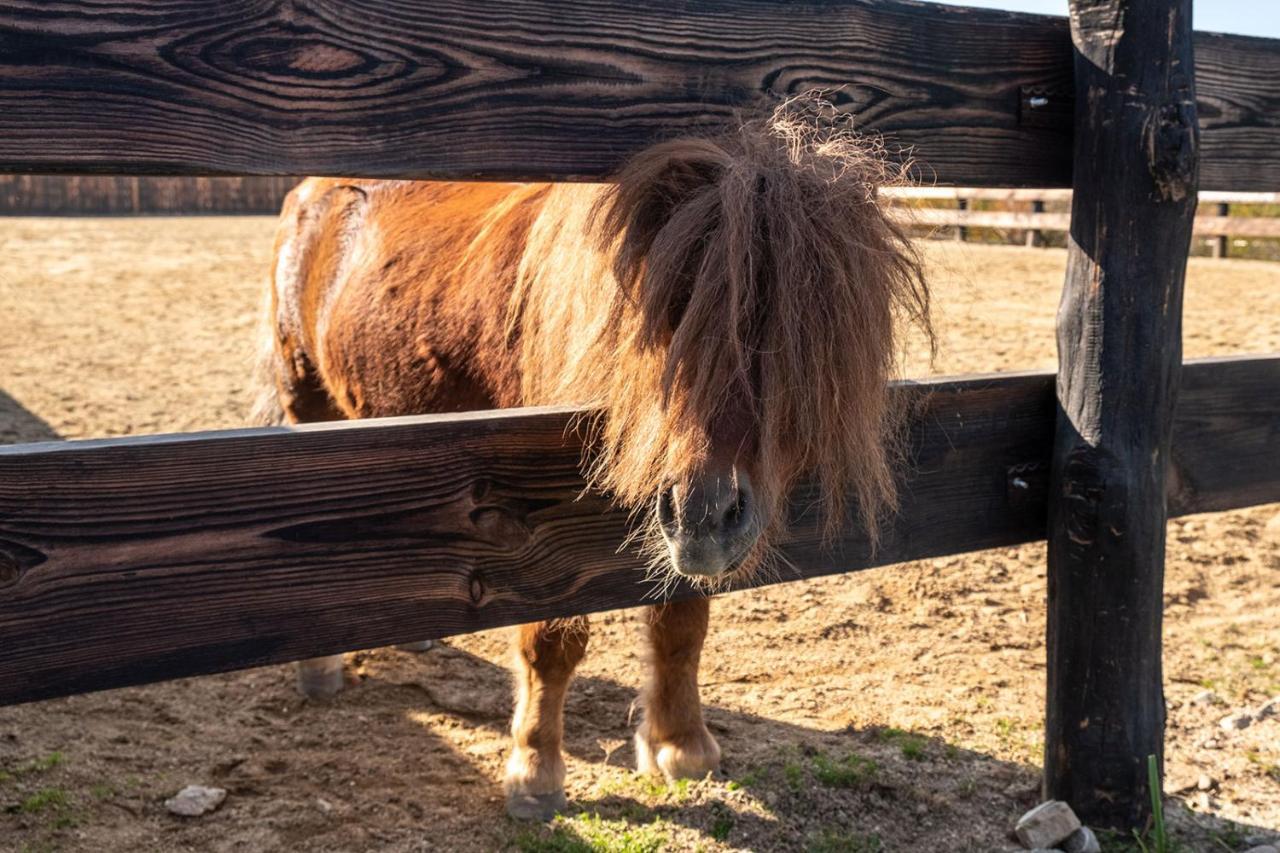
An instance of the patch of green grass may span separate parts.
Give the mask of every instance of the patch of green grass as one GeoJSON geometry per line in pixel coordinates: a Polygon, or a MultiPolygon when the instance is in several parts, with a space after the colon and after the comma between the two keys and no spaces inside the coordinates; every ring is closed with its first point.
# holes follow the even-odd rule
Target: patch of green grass
{"type": "Polygon", "coordinates": [[[803,768],[798,761],[790,760],[784,765],[783,772],[784,778],[788,786],[794,791],[798,791],[801,789],[804,777],[803,768]]]}
{"type": "Polygon", "coordinates": [[[717,810],[716,817],[710,828],[709,833],[714,840],[722,842],[726,840],[733,829],[736,822],[733,814],[727,810],[717,810]]]}
{"type": "Polygon", "coordinates": [[[810,837],[806,849],[808,853],[881,853],[884,849],[880,836],[854,833],[825,826],[821,831],[810,837]]]}
{"type": "Polygon", "coordinates": [[[22,813],[35,814],[51,810],[64,810],[70,806],[70,799],[65,789],[54,787],[41,789],[21,802],[19,809],[22,813]]]}
{"type": "Polygon", "coordinates": [[[96,783],[90,789],[90,794],[96,799],[102,800],[112,797],[116,794],[116,790],[110,785],[103,783],[96,783]]]}
{"type": "Polygon", "coordinates": [[[0,771],[0,784],[7,783],[29,775],[43,773],[62,765],[65,761],[65,755],[60,751],[54,751],[46,756],[29,761],[15,767],[8,771],[0,771]]]}
{"type": "Polygon", "coordinates": [[[893,727],[878,730],[876,736],[880,741],[897,745],[906,759],[916,761],[923,761],[926,757],[926,739],[922,736],[893,727]]]}
{"type": "Polygon", "coordinates": [[[814,757],[813,762],[814,775],[819,782],[827,787],[846,788],[864,787],[874,779],[879,769],[875,761],[856,754],[852,753],[834,761],[829,757],[820,754],[814,757]]]}
{"type": "Polygon", "coordinates": [[[526,831],[516,838],[516,847],[524,853],[657,853],[671,842],[670,827],[660,821],[637,825],[621,820],[604,819],[597,812],[569,817],[557,817],[549,829],[526,831]]]}
{"type": "Polygon", "coordinates": [[[615,779],[602,781],[597,788],[603,796],[624,796],[649,801],[657,800],[667,804],[680,805],[692,797],[694,780],[680,779],[669,784],[660,777],[647,774],[633,773],[615,779]]]}

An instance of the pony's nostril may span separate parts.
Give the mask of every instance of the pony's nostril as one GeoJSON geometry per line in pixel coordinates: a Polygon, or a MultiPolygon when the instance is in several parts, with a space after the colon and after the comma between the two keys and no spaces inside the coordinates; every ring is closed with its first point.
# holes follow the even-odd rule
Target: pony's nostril
{"type": "Polygon", "coordinates": [[[748,498],[745,491],[739,491],[735,499],[727,509],[723,518],[723,527],[727,530],[734,530],[742,526],[747,515],[748,509],[748,498]]]}
{"type": "Polygon", "coordinates": [[[670,487],[662,490],[659,494],[657,504],[657,512],[660,525],[664,528],[670,529],[674,525],[675,519],[675,513],[673,491],[670,487]]]}

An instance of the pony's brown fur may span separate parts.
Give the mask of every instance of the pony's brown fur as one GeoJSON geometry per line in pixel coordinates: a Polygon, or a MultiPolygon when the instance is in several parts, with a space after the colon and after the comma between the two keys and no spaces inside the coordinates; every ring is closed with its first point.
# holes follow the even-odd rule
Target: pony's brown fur
{"type": "MultiPolygon", "coordinates": [[[[597,410],[592,478],[642,517],[661,488],[689,480],[718,456],[750,471],[763,534],[745,564],[754,565],[784,527],[786,496],[801,477],[816,478],[831,529],[842,522],[851,501],[871,534],[895,501],[893,470],[895,413],[886,389],[897,355],[895,324],[905,316],[928,328],[928,296],[918,259],[903,228],[882,209],[877,189],[898,174],[825,103],[804,99],[716,138],[684,139],[658,144],[634,157],[611,185],[420,184],[401,182],[308,180],[292,194],[284,210],[269,310],[271,398],[292,421],[524,405],[573,404],[597,410]]],[[[523,649],[542,649],[555,629],[536,625],[523,649]]],[[[706,618],[687,622],[699,648],[706,618]]]]}

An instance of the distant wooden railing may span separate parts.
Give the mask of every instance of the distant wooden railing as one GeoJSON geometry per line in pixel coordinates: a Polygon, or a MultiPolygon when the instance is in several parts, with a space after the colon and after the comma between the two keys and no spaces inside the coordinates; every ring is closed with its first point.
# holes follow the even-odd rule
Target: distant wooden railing
{"type": "MultiPolygon", "coordinates": [[[[1026,246],[1043,245],[1042,231],[1063,232],[1070,230],[1071,213],[1067,210],[1046,213],[1043,205],[1053,203],[1070,205],[1073,191],[1064,189],[1010,189],[909,187],[889,190],[887,195],[902,202],[955,201],[958,207],[948,208],[911,206],[909,219],[915,224],[952,229],[957,240],[966,240],[968,228],[977,227],[1026,231],[1026,246]],[[1036,207],[1029,211],[1003,210],[974,210],[971,205],[973,201],[1032,204],[1036,207]]],[[[1280,217],[1250,216],[1231,216],[1229,210],[1231,204],[1280,204],[1280,193],[1204,191],[1198,194],[1202,209],[1213,208],[1214,214],[1196,216],[1193,226],[1193,236],[1213,238],[1213,257],[1225,257],[1229,252],[1229,238],[1280,238],[1280,217]]]]}

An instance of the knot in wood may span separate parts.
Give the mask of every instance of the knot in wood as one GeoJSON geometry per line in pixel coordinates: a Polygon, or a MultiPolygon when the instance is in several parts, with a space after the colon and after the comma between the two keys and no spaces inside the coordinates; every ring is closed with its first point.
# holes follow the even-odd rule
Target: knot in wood
{"type": "Polygon", "coordinates": [[[1197,139],[1197,115],[1194,102],[1180,99],[1162,104],[1153,114],[1146,129],[1149,168],[1161,200],[1172,202],[1182,202],[1195,190],[1198,162],[1197,139]]]}
{"type": "Polygon", "coordinates": [[[0,590],[15,585],[21,577],[21,568],[15,559],[4,553],[0,553],[0,590]]]}
{"type": "Polygon", "coordinates": [[[469,586],[469,593],[472,604],[477,606],[483,603],[486,593],[486,588],[484,584],[483,579],[479,572],[475,571],[471,576],[469,586]]]}

